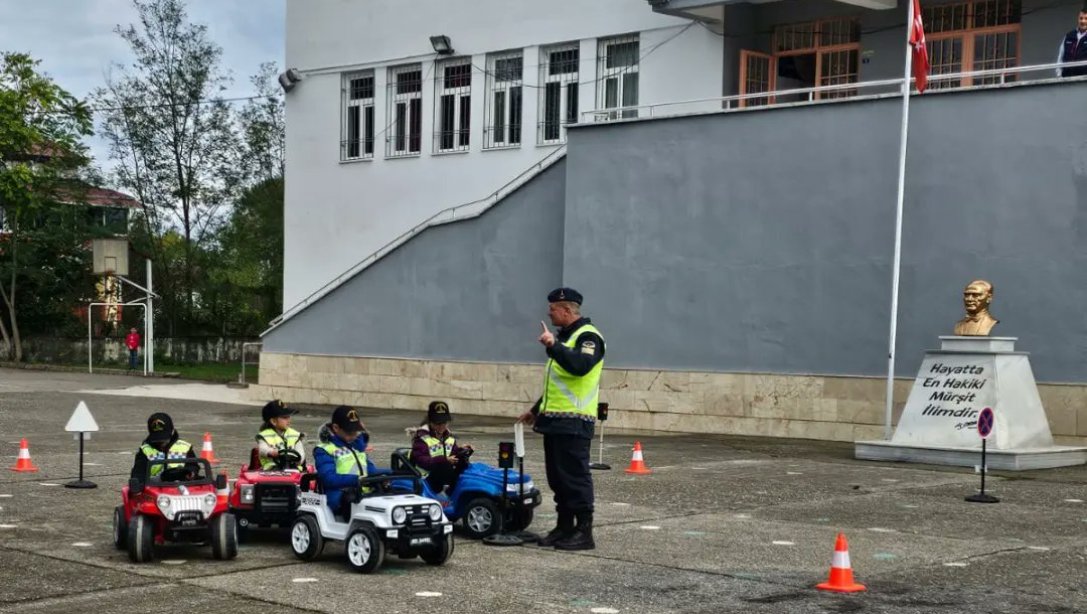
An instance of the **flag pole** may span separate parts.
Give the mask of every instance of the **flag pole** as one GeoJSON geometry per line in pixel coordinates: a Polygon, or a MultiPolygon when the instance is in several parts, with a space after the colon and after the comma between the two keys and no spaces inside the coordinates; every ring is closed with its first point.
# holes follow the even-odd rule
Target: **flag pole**
{"type": "Polygon", "coordinates": [[[914,19],[913,4],[916,0],[905,1],[907,13],[907,29],[904,76],[902,87],[902,103],[900,145],[898,170],[893,269],[887,379],[886,384],[886,400],[884,422],[884,439],[889,441],[892,437],[894,377],[899,293],[902,238],[902,225],[907,145],[908,135],[912,61],[912,46],[909,41],[914,19]]]}

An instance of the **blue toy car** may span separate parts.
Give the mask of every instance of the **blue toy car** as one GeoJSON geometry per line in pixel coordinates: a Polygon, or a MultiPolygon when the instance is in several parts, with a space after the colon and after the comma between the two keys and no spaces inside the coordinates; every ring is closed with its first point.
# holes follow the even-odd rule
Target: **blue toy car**
{"type": "MultiPolygon", "coordinates": [[[[455,487],[448,495],[434,493],[425,480],[420,480],[423,488],[422,496],[441,501],[445,516],[454,522],[461,521],[467,538],[480,539],[496,533],[501,529],[508,531],[518,531],[526,529],[532,522],[534,510],[542,501],[540,492],[529,475],[509,469],[507,485],[508,509],[502,526],[499,521],[503,502],[502,490],[504,470],[478,463],[471,463],[461,474],[455,487]],[[523,497],[521,506],[517,503],[522,491],[523,481],[523,497]]],[[[418,473],[409,460],[409,448],[400,448],[393,453],[393,465],[408,468],[418,473]]],[[[393,480],[392,487],[399,489],[412,489],[411,480],[393,480]]],[[[466,450],[467,455],[471,455],[471,450],[466,450]]]]}

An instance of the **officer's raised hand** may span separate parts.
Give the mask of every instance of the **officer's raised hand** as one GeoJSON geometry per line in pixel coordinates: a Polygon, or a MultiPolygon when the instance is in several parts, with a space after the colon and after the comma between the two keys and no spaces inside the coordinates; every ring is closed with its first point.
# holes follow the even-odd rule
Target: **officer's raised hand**
{"type": "Polygon", "coordinates": [[[538,337],[538,341],[546,347],[550,348],[555,344],[555,336],[548,328],[545,323],[541,320],[542,334],[538,337]]]}

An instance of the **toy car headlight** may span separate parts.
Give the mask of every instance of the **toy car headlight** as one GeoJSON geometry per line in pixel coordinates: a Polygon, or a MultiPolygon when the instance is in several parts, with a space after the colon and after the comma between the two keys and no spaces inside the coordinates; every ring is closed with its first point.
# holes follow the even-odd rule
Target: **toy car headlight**
{"type": "Polygon", "coordinates": [[[213,509],[217,501],[216,495],[210,493],[204,496],[203,503],[208,513],[213,509]]]}
{"type": "Polygon", "coordinates": [[[172,502],[169,496],[165,495],[159,495],[157,498],[156,503],[160,510],[165,511],[170,508],[172,502]]]}
{"type": "Polygon", "coordinates": [[[246,504],[252,504],[255,500],[255,489],[253,484],[245,484],[240,487],[240,502],[246,504]]]}
{"type": "Polygon", "coordinates": [[[440,505],[430,505],[429,508],[429,515],[432,521],[440,521],[442,517],[442,511],[440,505]]]}
{"type": "Polygon", "coordinates": [[[392,519],[395,524],[403,524],[406,520],[407,515],[405,509],[402,507],[394,508],[392,515],[392,519]]]}
{"type": "MultiPolygon", "coordinates": [[[[516,494],[520,492],[521,488],[521,484],[507,484],[507,492],[512,494],[516,494]]],[[[525,492],[529,492],[534,488],[534,484],[532,480],[524,481],[523,487],[525,492]]]]}

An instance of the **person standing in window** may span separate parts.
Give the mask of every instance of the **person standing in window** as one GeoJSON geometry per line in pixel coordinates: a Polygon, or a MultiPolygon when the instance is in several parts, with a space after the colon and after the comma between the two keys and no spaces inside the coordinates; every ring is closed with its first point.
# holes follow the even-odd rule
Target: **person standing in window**
{"type": "MultiPolygon", "coordinates": [[[[1070,62],[1087,61],[1087,11],[1087,2],[1078,13],[1077,29],[1071,31],[1066,34],[1061,44],[1058,60],[1061,64],[1070,62]]],[[[1078,66],[1074,67],[1057,69],[1058,76],[1069,77],[1087,75],[1087,66],[1078,66]]]]}

